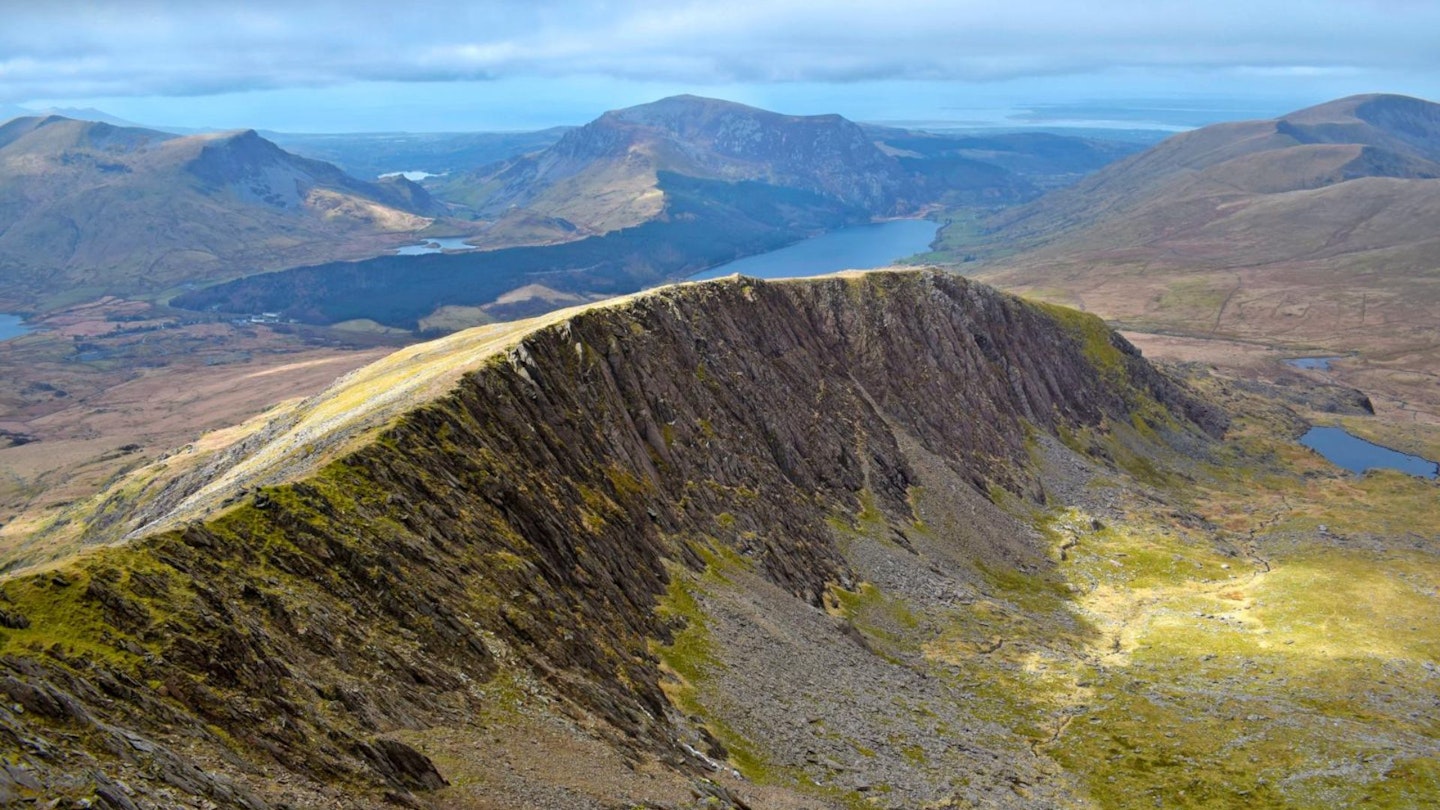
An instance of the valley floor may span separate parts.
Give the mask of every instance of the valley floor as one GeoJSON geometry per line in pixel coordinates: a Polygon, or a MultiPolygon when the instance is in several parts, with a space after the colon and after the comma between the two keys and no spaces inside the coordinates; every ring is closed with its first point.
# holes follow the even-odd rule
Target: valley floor
{"type": "Polygon", "coordinates": [[[38,332],[0,343],[0,557],[11,560],[24,536],[62,517],[66,507],[95,495],[128,473],[186,446],[206,446],[228,441],[222,431],[292,401],[314,394],[345,373],[382,357],[402,343],[399,339],[270,324],[246,324],[154,310],[148,303],[109,298],[58,311],[40,319],[38,332]]]}

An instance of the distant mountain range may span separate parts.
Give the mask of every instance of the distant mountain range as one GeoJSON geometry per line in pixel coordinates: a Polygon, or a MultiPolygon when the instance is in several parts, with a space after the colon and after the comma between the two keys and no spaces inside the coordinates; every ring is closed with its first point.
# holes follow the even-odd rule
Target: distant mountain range
{"type": "Polygon", "coordinates": [[[510,317],[556,307],[558,303],[632,291],[746,255],[769,250],[833,228],[919,210],[922,188],[894,157],[886,154],[856,125],[838,116],[788,116],[721,101],[684,96],[608,113],[585,126],[567,132],[548,148],[474,171],[428,180],[426,184],[456,218],[472,217],[483,223],[475,243],[496,249],[481,253],[416,257],[380,257],[360,262],[339,262],[250,277],[178,296],[176,305],[232,312],[271,311],[312,323],[367,320],[413,329],[430,313],[446,306],[484,307],[495,316],[510,317]]]}
{"type": "Polygon", "coordinates": [[[49,295],[138,294],[329,258],[370,255],[433,223],[437,207],[422,187],[400,178],[376,183],[357,180],[329,164],[293,156],[251,131],[191,136],[50,116],[17,118],[0,126],[0,266],[4,273],[3,297],[39,300],[49,295]]]}
{"type": "Polygon", "coordinates": [[[551,146],[573,127],[555,127],[531,132],[299,134],[276,132],[261,132],[263,136],[295,154],[332,163],[356,177],[375,178],[383,174],[399,172],[420,172],[437,175],[470,170],[551,146]]]}
{"type": "Polygon", "coordinates": [[[13,118],[40,118],[55,116],[99,123],[106,123],[114,126],[162,130],[168,132],[179,132],[166,127],[148,126],[118,117],[92,107],[79,108],[71,107],[52,107],[41,109],[34,109],[12,104],[0,104],[0,123],[4,123],[13,118]]]}
{"type": "Polygon", "coordinates": [[[591,296],[629,292],[848,224],[954,204],[1006,205],[1037,196],[1044,187],[1069,181],[1137,147],[1045,135],[977,136],[939,135],[861,126],[838,115],[790,116],[714,99],[680,96],[606,113],[585,126],[566,131],[549,147],[481,168],[423,181],[454,219],[479,219],[482,231],[471,241],[494,250],[483,253],[339,262],[252,277],[179,296],[177,305],[234,312],[273,311],[316,324],[369,319],[392,327],[415,328],[432,312],[447,306],[478,307],[499,318],[530,314],[591,296]]]}
{"type": "Polygon", "coordinates": [[[904,215],[936,202],[1009,204],[1038,196],[1044,188],[1064,184],[1136,150],[1139,146],[1044,134],[946,135],[856,124],[838,115],[792,116],[698,96],[678,96],[607,113],[585,126],[569,131],[549,149],[427,183],[440,197],[469,206],[481,218],[497,219],[518,208],[567,221],[583,231],[601,233],[637,224],[661,215],[665,204],[657,182],[661,172],[726,182],[749,181],[812,193],[881,216],[904,215]]]}
{"type": "MultiPolygon", "coordinates": [[[[280,146],[252,130],[190,136],[53,115],[19,117],[0,126],[0,298],[35,308],[107,294],[162,297],[229,281],[231,287],[179,296],[177,302],[225,308],[267,299],[266,310],[285,310],[330,323],[332,312],[364,313],[373,308],[351,300],[370,287],[321,285],[319,294],[346,298],[344,306],[317,300],[308,288],[286,303],[243,289],[288,290],[272,280],[243,281],[248,276],[368,257],[387,267],[389,249],[423,232],[465,234],[480,247],[537,249],[594,237],[614,237],[579,248],[535,254],[547,271],[538,301],[627,291],[844,225],[953,205],[997,207],[1032,199],[1138,147],[1050,135],[941,135],[857,124],[838,115],[791,116],[715,99],[679,96],[605,114],[585,126],[536,132],[439,135],[274,135],[280,146]],[[370,176],[406,170],[433,174],[418,184],[400,177],[361,181],[344,170],[370,176]]],[[[531,258],[508,253],[426,260],[451,281],[480,272],[486,283],[454,287],[498,295],[536,285],[531,258]]],[[[460,302],[421,275],[416,282],[436,307],[460,302]]],[[[413,325],[420,302],[379,320],[413,325]]]]}

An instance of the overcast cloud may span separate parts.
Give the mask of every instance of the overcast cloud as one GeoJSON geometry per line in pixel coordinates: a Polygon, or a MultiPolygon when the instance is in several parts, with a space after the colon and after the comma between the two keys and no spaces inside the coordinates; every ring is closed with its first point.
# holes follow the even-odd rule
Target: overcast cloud
{"type": "Polygon", "coordinates": [[[440,82],[593,78],[692,86],[857,83],[891,80],[991,83],[1048,77],[1158,73],[1183,81],[1214,83],[1215,90],[1278,83],[1382,82],[1405,76],[1420,83],[1440,74],[1440,2],[1402,0],[1271,2],[1256,0],[1074,2],[1070,0],[882,0],[671,2],[548,0],[428,3],[418,12],[408,4],[359,0],[343,2],[25,2],[6,1],[0,35],[0,102],[159,96],[206,96],[247,91],[341,86],[358,82],[440,82]]]}

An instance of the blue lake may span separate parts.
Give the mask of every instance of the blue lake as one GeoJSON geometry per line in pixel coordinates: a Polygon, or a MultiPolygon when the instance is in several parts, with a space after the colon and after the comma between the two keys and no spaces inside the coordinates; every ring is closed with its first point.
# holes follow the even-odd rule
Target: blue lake
{"type": "Polygon", "coordinates": [[[396,249],[395,255],[421,255],[433,253],[439,253],[445,250],[472,250],[477,249],[472,245],[466,244],[465,237],[451,237],[449,238],[435,238],[419,244],[406,246],[396,249]]]}
{"type": "Polygon", "coordinates": [[[1288,359],[1284,362],[1292,367],[1309,370],[1329,371],[1332,362],[1342,360],[1342,357],[1335,356],[1333,357],[1306,357],[1288,359]]]}
{"type": "Polygon", "coordinates": [[[848,269],[865,269],[887,266],[897,260],[927,251],[939,227],[937,223],[925,220],[894,220],[839,229],[773,251],[744,258],[697,273],[688,279],[692,281],[717,278],[737,273],[758,278],[784,278],[820,275],[848,269]]]}
{"type": "Polygon", "coordinates": [[[27,334],[32,330],[24,325],[21,317],[16,315],[4,314],[0,314],[0,340],[5,340],[21,336],[27,334]]]}
{"type": "Polygon", "coordinates": [[[1370,469],[1392,469],[1427,478],[1436,478],[1440,468],[1437,463],[1420,457],[1406,454],[1360,439],[1339,428],[1318,426],[1311,429],[1299,439],[1302,444],[1318,452],[1333,464],[1356,473],[1362,473],[1370,469]]]}
{"type": "Polygon", "coordinates": [[[377,178],[382,180],[393,177],[400,176],[413,182],[419,182],[430,177],[437,177],[441,175],[425,171],[416,170],[412,171],[402,171],[382,173],[377,178]]]}

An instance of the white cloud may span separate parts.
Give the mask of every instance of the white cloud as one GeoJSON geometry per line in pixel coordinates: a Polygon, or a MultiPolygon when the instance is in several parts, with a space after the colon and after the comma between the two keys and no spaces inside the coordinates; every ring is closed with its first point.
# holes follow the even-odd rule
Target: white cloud
{"type": "Polygon", "coordinates": [[[1214,0],[1207,3],[1172,0],[953,2],[945,0],[769,0],[758,2],[501,0],[412,4],[363,0],[344,2],[189,2],[69,3],[63,1],[8,8],[0,39],[0,100],[135,95],[189,95],[377,80],[439,81],[501,77],[598,75],[624,79],[691,83],[842,82],[877,79],[992,80],[1125,69],[1179,70],[1262,77],[1349,75],[1357,70],[1432,72],[1440,67],[1434,32],[1440,29],[1440,4],[1431,2],[1214,0]]]}

